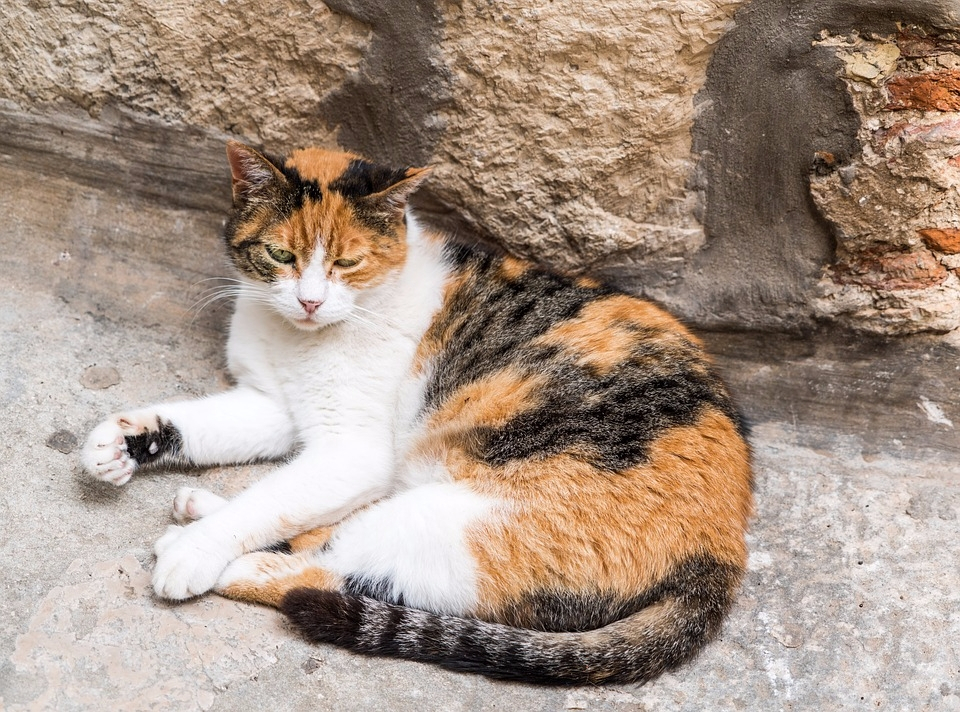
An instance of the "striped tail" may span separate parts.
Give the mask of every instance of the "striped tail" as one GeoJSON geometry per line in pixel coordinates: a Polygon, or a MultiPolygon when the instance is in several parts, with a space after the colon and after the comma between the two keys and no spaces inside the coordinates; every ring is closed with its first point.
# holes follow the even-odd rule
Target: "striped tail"
{"type": "Polygon", "coordinates": [[[718,631],[740,577],[738,570],[731,581],[713,581],[714,585],[668,596],[629,616],[598,629],[580,632],[546,632],[427,612],[362,596],[327,590],[300,588],[288,592],[280,608],[311,641],[335,644],[361,654],[395,657],[437,664],[451,670],[483,674],[493,678],[544,684],[571,685],[637,682],[649,680],[693,657],[718,631]]]}

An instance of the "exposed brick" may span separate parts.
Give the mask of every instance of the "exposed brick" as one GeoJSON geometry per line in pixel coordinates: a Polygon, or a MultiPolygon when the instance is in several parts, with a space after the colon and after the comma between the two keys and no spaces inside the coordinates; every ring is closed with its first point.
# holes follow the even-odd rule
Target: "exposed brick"
{"type": "Polygon", "coordinates": [[[901,110],[912,109],[924,111],[936,110],[941,111],[960,111],[960,70],[944,70],[910,75],[895,75],[885,85],[890,100],[886,107],[887,110],[901,110]]]}
{"type": "Polygon", "coordinates": [[[950,39],[945,39],[938,36],[905,29],[898,34],[896,41],[902,57],[907,58],[918,58],[934,56],[947,52],[960,53],[960,42],[950,39]]]}
{"type": "Polygon", "coordinates": [[[929,248],[940,253],[950,255],[960,254],[960,229],[956,228],[926,228],[918,231],[924,242],[929,248]]]}
{"type": "Polygon", "coordinates": [[[922,248],[916,251],[864,252],[836,264],[833,269],[835,281],[841,284],[856,284],[871,287],[881,291],[889,291],[913,289],[924,289],[941,284],[948,277],[948,271],[931,252],[922,248]]]}
{"type": "Polygon", "coordinates": [[[949,119],[927,124],[914,124],[906,122],[897,122],[888,128],[884,129],[878,129],[874,134],[879,145],[884,146],[889,142],[897,139],[907,143],[915,141],[931,144],[960,144],[960,119],[949,119]]]}

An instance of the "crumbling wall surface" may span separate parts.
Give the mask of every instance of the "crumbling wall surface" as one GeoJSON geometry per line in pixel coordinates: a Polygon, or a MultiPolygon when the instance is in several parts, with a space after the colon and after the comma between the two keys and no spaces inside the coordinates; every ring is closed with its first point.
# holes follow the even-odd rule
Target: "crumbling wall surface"
{"type": "MultiPolygon", "coordinates": [[[[946,32],[960,27],[960,6],[953,0],[884,0],[805,2],[790,0],[754,0],[736,14],[736,27],[718,42],[698,104],[693,148],[700,161],[694,179],[703,196],[702,215],[707,235],[706,245],[675,271],[639,269],[621,276],[703,326],[807,331],[820,323],[840,321],[843,325],[882,333],[904,333],[912,319],[941,331],[952,328],[960,312],[943,259],[932,252],[922,255],[916,278],[947,284],[929,304],[937,319],[899,301],[906,293],[902,277],[892,277],[876,301],[867,276],[855,286],[857,268],[844,269],[846,236],[853,228],[837,219],[840,197],[823,202],[832,185],[838,197],[853,177],[862,186],[877,169],[886,176],[885,186],[869,207],[873,245],[907,238],[922,243],[916,229],[948,229],[954,224],[943,218],[954,209],[942,199],[956,192],[942,166],[929,155],[921,180],[916,170],[892,169],[859,158],[870,133],[865,127],[866,111],[834,38],[896,37],[899,28],[915,23],[946,32]],[[929,220],[906,226],[907,216],[926,211],[929,220]],[[890,311],[889,320],[862,308],[869,301],[875,312],[890,311]]],[[[937,144],[940,157],[960,152],[956,137],[949,137],[944,125],[926,137],[904,127],[915,146],[937,144]]],[[[893,275],[911,269],[903,255],[888,263],[893,275]]],[[[932,125],[950,118],[923,114],[932,125]]],[[[899,138],[884,149],[889,152],[899,145],[899,138]]],[[[883,249],[880,254],[897,253],[899,248],[883,249]]]]}
{"type": "Polygon", "coordinates": [[[62,170],[96,184],[100,175],[127,189],[155,197],[188,190],[216,197],[176,201],[216,209],[230,199],[218,142],[232,134],[280,153],[304,144],[341,145],[387,163],[432,163],[436,171],[418,201],[430,218],[503,244],[507,249],[560,267],[597,270],[627,288],[654,297],[698,327],[804,331],[825,320],[887,335],[923,331],[958,333],[957,208],[960,173],[960,64],[960,8],[955,0],[615,0],[602,3],[457,0],[284,0],[156,3],[149,0],[11,0],[0,5],[0,123],[21,128],[0,133],[0,154],[47,154],[38,164],[48,170],[62,153],[62,170]],[[173,152],[162,143],[189,135],[190,145],[173,152]],[[65,145],[83,136],[94,137],[82,145],[65,145]]]}
{"type": "Polygon", "coordinates": [[[814,302],[818,312],[855,328],[882,333],[948,332],[960,328],[960,74],[960,34],[906,23],[894,34],[825,34],[820,43],[833,48],[843,64],[843,77],[860,119],[858,135],[862,150],[853,157],[821,156],[810,186],[818,207],[832,224],[837,240],[835,260],[822,273],[820,298],[814,302]]]}

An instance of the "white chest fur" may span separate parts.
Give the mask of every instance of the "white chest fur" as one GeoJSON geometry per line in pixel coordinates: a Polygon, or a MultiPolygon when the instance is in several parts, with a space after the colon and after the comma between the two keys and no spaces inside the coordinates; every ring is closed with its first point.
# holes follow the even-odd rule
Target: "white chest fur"
{"type": "Polygon", "coordinates": [[[239,383],[250,386],[282,402],[303,441],[352,429],[370,430],[391,439],[406,427],[417,409],[415,384],[411,389],[411,367],[418,344],[441,303],[443,287],[449,274],[436,246],[424,239],[410,220],[408,258],[402,270],[382,284],[366,291],[356,300],[360,309],[349,319],[316,331],[301,331],[286,322],[267,305],[246,297],[238,298],[227,347],[229,368],[239,383]]]}

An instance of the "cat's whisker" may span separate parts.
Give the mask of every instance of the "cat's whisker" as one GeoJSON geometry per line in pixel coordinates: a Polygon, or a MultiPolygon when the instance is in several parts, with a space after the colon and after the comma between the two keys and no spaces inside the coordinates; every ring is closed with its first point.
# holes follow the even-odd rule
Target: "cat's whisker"
{"type": "Polygon", "coordinates": [[[198,280],[194,284],[199,284],[212,281],[220,281],[248,285],[246,286],[251,286],[250,281],[228,276],[217,276],[215,277],[209,277],[198,280]]]}
{"type": "Polygon", "coordinates": [[[382,327],[375,323],[356,314],[349,314],[345,320],[371,327],[375,332],[382,331],[382,327]]]}
{"type": "Polygon", "coordinates": [[[402,331],[402,328],[393,320],[378,312],[362,307],[358,305],[354,305],[353,308],[378,319],[384,324],[398,331],[402,331]]]}
{"type": "Polygon", "coordinates": [[[244,292],[233,287],[225,287],[205,291],[199,294],[192,307],[202,310],[206,305],[219,300],[238,296],[244,292]]]}

